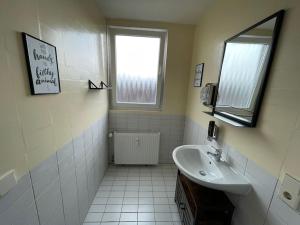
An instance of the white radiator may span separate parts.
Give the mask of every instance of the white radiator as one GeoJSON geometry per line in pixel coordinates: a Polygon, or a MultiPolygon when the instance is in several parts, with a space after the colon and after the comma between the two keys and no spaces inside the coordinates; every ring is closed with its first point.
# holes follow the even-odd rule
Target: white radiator
{"type": "Polygon", "coordinates": [[[159,152],[159,147],[160,133],[124,133],[114,132],[114,158],[115,164],[138,164],[149,165],[158,164],[159,152]]]}

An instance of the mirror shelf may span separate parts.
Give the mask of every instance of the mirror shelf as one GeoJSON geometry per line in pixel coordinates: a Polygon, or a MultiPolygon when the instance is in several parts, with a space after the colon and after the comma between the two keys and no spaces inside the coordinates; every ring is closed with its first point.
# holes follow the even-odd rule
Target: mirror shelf
{"type": "Polygon", "coordinates": [[[249,127],[247,126],[246,126],[243,124],[237,122],[230,119],[217,114],[213,114],[212,112],[207,111],[203,111],[203,113],[204,113],[215,118],[219,120],[235,127],[249,127]]]}

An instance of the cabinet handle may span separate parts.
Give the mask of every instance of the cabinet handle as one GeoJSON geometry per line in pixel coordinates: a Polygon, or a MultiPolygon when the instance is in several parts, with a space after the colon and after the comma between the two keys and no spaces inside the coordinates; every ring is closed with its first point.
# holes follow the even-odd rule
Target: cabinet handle
{"type": "Polygon", "coordinates": [[[179,205],[180,209],[183,209],[181,210],[185,209],[185,204],[184,203],[180,203],[179,205]]]}

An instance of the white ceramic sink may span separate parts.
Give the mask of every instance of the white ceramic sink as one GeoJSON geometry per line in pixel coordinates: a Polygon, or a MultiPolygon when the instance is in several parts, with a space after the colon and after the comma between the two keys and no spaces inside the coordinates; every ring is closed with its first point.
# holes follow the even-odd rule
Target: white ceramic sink
{"type": "Polygon", "coordinates": [[[243,195],[247,194],[251,190],[251,186],[248,182],[244,176],[240,175],[234,171],[230,168],[229,164],[223,161],[218,162],[213,159],[213,157],[208,155],[207,152],[214,152],[215,150],[209,146],[205,145],[184,145],[176,148],[173,152],[173,159],[176,165],[181,172],[190,179],[195,182],[203,186],[222,191],[243,195]]]}

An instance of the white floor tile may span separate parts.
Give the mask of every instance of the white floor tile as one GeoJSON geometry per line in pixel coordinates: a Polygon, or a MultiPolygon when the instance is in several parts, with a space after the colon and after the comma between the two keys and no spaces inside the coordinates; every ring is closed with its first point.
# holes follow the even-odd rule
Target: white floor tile
{"type": "Polygon", "coordinates": [[[169,202],[168,198],[162,198],[164,197],[158,198],[160,197],[155,197],[154,200],[154,204],[169,204],[169,202]]]}
{"type": "Polygon", "coordinates": [[[136,222],[130,221],[132,222],[120,222],[119,225],[138,225],[138,223],[136,222]]]}
{"type": "Polygon", "coordinates": [[[151,181],[152,180],[151,175],[149,177],[148,174],[141,174],[141,176],[139,178],[140,181],[151,181]]]}
{"type": "Polygon", "coordinates": [[[143,192],[139,192],[139,197],[151,197],[152,199],[153,195],[153,192],[147,191],[149,192],[141,191],[143,192]]]}
{"type": "Polygon", "coordinates": [[[154,211],[157,212],[169,212],[167,213],[171,212],[170,207],[169,205],[165,205],[161,204],[162,205],[154,205],[154,211]]]}
{"type": "Polygon", "coordinates": [[[155,213],[155,219],[156,221],[169,222],[173,221],[172,216],[172,214],[170,213],[155,213]]]}
{"type": "Polygon", "coordinates": [[[98,198],[103,197],[109,197],[109,196],[111,192],[109,191],[99,191],[96,193],[96,197],[100,197],[98,198]]]}
{"type": "Polygon", "coordinates": [[[138,191],[139,189],[139,185],[134,185],[130,186],[126,186],[126,189],[124,190],[129,191],[138,191]]]}
{"type": "Polygon", "coordinates": [[[113,186],[124,185],[126,185],[126,181],[118,180],[113,182],[113,186]]]}
{"type": "MultiPolygon", "coordinates": [[[[117,225],[120,223],[118,222],[101,222],[100,225],[117,225]]],[[[86,224],[89,225],[91,224],[86,224]]]]}
{"type": "Polygon", "coordinates": [[[152,191],[153,190],[152,186],[140,186],[139,189],[141,191],[152,191]]]}
{"type": "Polygon", "coordinates": [[[139,220],[138,225],[156,225],[156,223],[154,222],[140,222],[139,220]]]}
{"type": "Polygon", "coordinates": [[[140,185],[145,186],[151,186],[152,185],[152,181],[151,180],[145,181],[141,180],[140,183],[140,185]]]}
{"type": "Polygon", "coordinates": [[[113,181],[102,181],[101,184],[101,186],[111,186],[113,183],[113,181]]]}
{"type": "Polygon", "coordinates": [[[105,210],[105,205],[91,205],[90,210],[89,208],[89,212],[104,212],[105,210]]]}
{"type": "Polygon", "coordinates": [[[166,191],[166,187],[164,186],[153,186],[153,191],[166,191]]]}
{"type": "Polygon", "coordinates": [[[139,181],[126,181],[126,185],[129,186],[134,186],[139,185],[139,181]]]}
{"type": "Polygon", "coordinates": [[[168,197],[167,194],[167,192],[160,191],[158,192],[159,191],[154,191],[153,194],[154,197],[164,197],[164,198],[168,197]]]}
{"type": "Polygon", "coordinates": [[[138,221],[155,221],[155,218],[154,213],[138,213],[138,221]]]}
{"type": "Polygon", "coordinates": [[[161,186],[165,185],[165,182],[162,180],[155,180],[157,181],[152,181],[152,185],[154,186],[158,185],[156,186],[161,186]]]}
{"type": "Polygon", "coordinates": [[[169,205],[170,209],[170,212],[175,213],[175,212],[178,213],[178,209],[176,204],[172,204],[174,205],[169,205]]]}
{"type": "Polygon", "coordinates": [[[154,212],[154,205],[139,205],[138,207],[138,211],[139,213],[154,212]]]}
{"type": "Polygon", "coordinates": [[[138,176],[131,176],[126,178],[128,179],[126,180],[131,181],[139,181],[140,179],[140,177],[138,176]]]}
{"type": "Polygon", "coordinates": [[[112,186],[99,186],[99,189],[98,190],[106,191],[110,191],[112,188],[112,186]]]}
{"type": "Polygon", "coordinates": [[[108,198],[107,204],[122,204],[123,202],[123,198],[114,198],[110,197],[112,198],[108,198]]]}
{"type": "Polygon", "coordinates": [[[134,205],[123,205],[122,208],[122,212],[131,212],[135,213],[138,212],[138,205],[136,204],[134,205]]]}
{"type": "Polygon", "coordinates": [[[175,204],[175,200],[174,197],[172,197],[168,198],[169,205],[170,204],[175,204]]]}
{"type": "Polygon", "coordinates": [[[176,185],[174,184],[175,185],[167,186],[166,184],[165,189],[167,191],[173,191],[174,193],[176,185]]]}
{"type": "Polygon", "coordinates": [[[128,198],[124,197],[123,202],[123,204],[128,204],[126,205],[130,204],[128,205],[137,204],[138,204],[138,198],[128,198]]]}
{"type": "Polygon", "coordinates": [[[125,191],[126,186],[124,185],[119,185],[115,186],[112,186],[111,191],[125,191]]]}
{"type": "Polygon", "coordinates": [[[96,223],[98,222],[94,223],[83,223],[83,225],[100,225],[100,223],[96,223]]]}
{"type": "Polygon", "coordinates": [[[182,225],[182,223],[180,222],[173,222],[173,225],[182,225]]]}
{"type": "Polygon", "coordinates": [[[85,223],[94,222],[101,222],[101,221],[103,214],[104,213],[88,213],[85,219],[85,223]]]}
{"type": "Polygon", "coordinates": [[[144,204],[149,205],[150,204],[154,204],[154,199],[152,198],[139,198],[139,204],[144,204]]]}
{"type": "Polygon", "coordinates": [[[164,178],[162,177],[154,177],[153,176],[152,181],[164,181],[164,178]]]}
{"type": "Polygon", "coordinates": [[[138,197],[138,192],[136,191],[126,191],[124,197],[138,197]]]}
{"type": "Polygon", "coordinates": [[[165,192],[167,193],[167,197],[170,197],[175,198],[175,192],[165,192]]]}
{"type": "Polygon", "coordinates": [[[93,202],[92,204],[104,204],[104,206],[107,202],[108,198],[102,197],[103,198],[98,198],[96,197],[93,202]]]}
{"type": "Polygon", "coordinates": [[[102,181],[114,181],[115,179],[115,177],[113,176],[104,176],[102,181]]]}
{"type": "Polygon", "coordinates": [[[102,218],[102,222],[112,222],[119,221],[120,219],[120,213],[104,213],[102,218]]]}
{"type": "Polygon", "coordinates": [[[120,214],[122,207],[122,205],[116,205],[118,204],[114,205],[106,205],[105,212],[111,213],[112,212],[119,212],[120,214]]]}
{"type": "Polygon", "coordinates": [[[115,197],[123,198],[124,196],[124,191],[112,191],[111,193],[110,191],[110,196],[108,197],[110,197],[117,198],[115,197]]]}
{"type": "Polygon", "coordinates": [[[137,213],[121,213],[121,216],[120,221],[126,221],[124,222],[131,221],[137,221],[137,213]]]}
{"type": "Polygon", "coordinates": [[[178,222],[181,221],[179,213],[172,213],[172,219],[174,222],[178,222]]]}
{"type": "MultiPolygon", "coordinates": [[[[156,222],[156,225],[173,225],[173,222],[156,222]]],[[[181,224],[180,223],[180,225],[181,225],[181,224]]]]}

